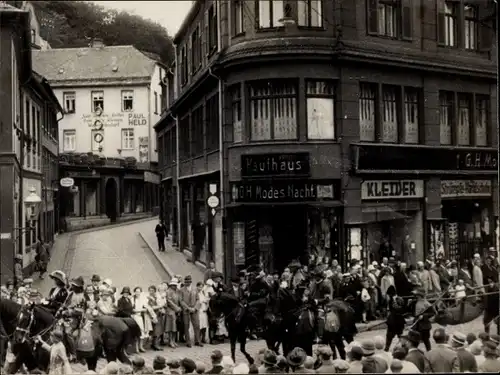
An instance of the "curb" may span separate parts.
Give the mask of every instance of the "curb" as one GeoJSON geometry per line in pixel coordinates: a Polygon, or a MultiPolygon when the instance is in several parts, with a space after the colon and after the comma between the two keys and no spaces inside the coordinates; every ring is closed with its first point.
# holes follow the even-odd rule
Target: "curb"
{"type": "Polygon", "coordinates": [[[145,245],[150,251],[158,261],[160,265],[165,271],[169,276],[171,279],[175,273],[174,272],[165,262],[154,249],[150,246],[148,242],[142,234],[141,232],[137,232],[137,234],[141,239],[144,243],[145,245]]]}
{"type": "Polygon", "coordinates": [[[139,219],[126,221],[117,223],[104,225],[102,226],[83,229],[75,231],[65,232],[62,234],[75,235],[83,234],[85,233],[105,230],[107,229],[111,229],[122,226],[135,224],[147,221],[153,220],[159,216],[157,215],[153,216],[139,219]]]}

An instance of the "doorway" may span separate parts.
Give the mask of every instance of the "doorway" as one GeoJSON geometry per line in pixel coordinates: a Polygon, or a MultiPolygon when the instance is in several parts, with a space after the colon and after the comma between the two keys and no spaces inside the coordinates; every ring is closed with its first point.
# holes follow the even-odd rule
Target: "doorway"
{"type": "Polygon", "coordinates": [[[306,207],[298,206],[274,208],[270,211],[272,216],[272,234],[274,246],[274,267],[275,271],[282,272],[292,260],[298,260],[304,263],[307,257],[307,220],[306,207]]]}
{"type": "Polygon", "coordinates": [[[118,191],[116,180],[113,178],[109,178],[106,183],[105,187],[106,209],[106,214],[111,220],[111,222],[116,222],[118,210],[117,209],[117,198],[118,200],[117,189],[118,191]]]}

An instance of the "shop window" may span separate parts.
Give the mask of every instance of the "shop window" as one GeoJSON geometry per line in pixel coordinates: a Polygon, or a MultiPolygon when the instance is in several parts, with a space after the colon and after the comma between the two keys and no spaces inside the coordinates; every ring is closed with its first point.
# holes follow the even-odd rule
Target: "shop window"
{"type": "Polygon", "coordinates": [[[475,136],[476,146],[487,146],[488,142],[488,129],[489,125],[488,118],[488,111],[489,101],[487,97],[476,96],[475,111],[475,118],[476,122],[475,127],[475,136]]]}
{"type": "Polygon", "coordinates": [[[477,6],[475,6],[468,4],[464,4],[464,34],[465,48],[469,50],[477,50],[478,32],[478,10],[477,6]]]}
{"type": "Polygon", "coordinates": [[[241,143],[243,140],[243,130],[242,109],[241,86],[242,85],[238,84],[233,86],[230,90],[231,96],[232,120],[233,126],[233,143],[241,143]]]}
{"type": "Polygon", "coordinates": [[[457,42],[457,29],[458,7],[457,3],[453,1],[444,1],[440,0],[438,4],[439,8],[438,17],[438,43],[444,46],[451,47],[456,47],[458,43],[457,42]]]}
{"type": "Polygon", "coordinates": [[[457,141],[458,145],[471,145],[471,102],[469,97],[464,95],[459,96],[458,111],[458,126],[457,133],[458,139],[457,141]]]}
{"type": "Polygon", "coordinates": [[[452,145],[452,132],[453,110],[454,106],[453,93],[449,92],[442,91],[439,93],[440,107],[440,143],[443,145],[452,145]]]}
{"type": "Polygon", "coordinates": [[[397,100],[398,96],[396,87],[390,86],[384,86],[382,92],[383,105],[382,122],[382,142],[391,143],[398,143],[398,111],[397,100]]]}
{"type": "Polygon", "coordinates": [[[255,141],[270,140],[285,140],[297,138],[297,92],[295,83],[278,80],[273,81],[263,81],[255,82],[250,85],[251,129],[251,140],[255,141]]]}
{"type": "Polygon", "coordinates": [[[415,144],[419,142],[419,94],[418,90],[411,88],[405,88],[404,95],[405,95],[404,100],[405,129],[405,143],[410,143],[415,144]]]}
{"type": "Polygon", "coordinates": [[[360,86],[359,105],[360,131],[360,141],[370,142],[374,142],[376,139],[375,115],[376,101],[376,86],[372,84],[366,83],[362,83],[360,86]]]}
{"type": "Polygon", "coordinates": [[[339,241],[339,219],[334,208],[322,207],[309,207],[307,212],[308,232],[308,247],[310,251],[316,258],[324,258],[335,259],[342,261],[341,259],[338,259],[339,241]]]}
{"type": "Polygon", "coordinates": [[[331,81],[325,81],[311,80],[306,82],[307,123],[308,131],[308,139],[317,140],[315,139],[325,140],[323,139],[330,140],[335,138],[335,124],[334,107],[335,103],[334,98],[334,83],[331,81]]]}
{"type": "Polygon", "coordinates": [[[298,9],[297,13],[298,17],[298,25],[306,27],[317,27],[319,28],[323,26],[322,5],[322,0],[303,0],[298,2],[298,9]]]}
{"type": "Polygon", "coordinates": [[[203,154],[204,142],[203,116],[204,112],[204,106],[202,105],[192,111],[191,118],[191,129],[192,139],[191,156],[195,157],[203,154]]]}

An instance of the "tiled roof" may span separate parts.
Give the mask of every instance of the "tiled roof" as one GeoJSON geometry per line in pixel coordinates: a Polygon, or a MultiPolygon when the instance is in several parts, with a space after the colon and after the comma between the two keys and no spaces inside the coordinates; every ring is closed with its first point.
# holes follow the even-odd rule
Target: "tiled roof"
{"type": "Polygon", "coordinates": [[[0,1],[0,11],[5,11],[20,12],[24,12],[24,10],[18,8],[8,4],[6,2],[0,1]]]}
{"type": "Polygon", "coordinates": [[[52,49],[41,51],[33,50],[33,69],[42,75],[50,82],[56,81],[103,80],[116,80],[125,79],[144,78],[152,76],[156,62],[142,53],[134,47],[130,46],[114,46],[75,48],[52,49]]]}

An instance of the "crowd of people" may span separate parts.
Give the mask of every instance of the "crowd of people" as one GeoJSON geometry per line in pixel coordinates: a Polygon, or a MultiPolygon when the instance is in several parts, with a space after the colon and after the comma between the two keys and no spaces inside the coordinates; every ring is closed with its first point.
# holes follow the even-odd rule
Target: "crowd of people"
{"type": "MultiPolygon", "coordinates": [[[[223,275],[210,263],[202,280],[194,284],[191,276],[176,275],[169,281],[149,286],[146,291],[140,286],[114,286],[112,280],[95,275],[86,283],[82,276],[69,280],[63,271],[54,271],[49,275],[55,284],[46,297],[33,288],[33,278],[21,280],[17,277],[1,287],[1,297],[14,300],[21,305],[32,304],[43,305],[56,316],[63,318],[77,312],[90,321],[101,316],[129,317],[135,320],[141,330],[141,338],[137,343],[131,367],[121,366],[114,362],[107,363],[104,373],[204,373],[347,372],[354,373],[499,371],[499,335],[489,335],[491,325],[499,322],[498,282],[499,268],[496,249],[490,249],[485,257],[475,254],[469,263],[461,265],[442,259],[431,259],[411,265],[386,257],[367,265],[360,261],[353,260],[348,270],[343,270],[337,261],[312,256],[303,264],[295,260],[281,273],[267,273],[260,267],[245,270],[225,284],[223,275]],[[265,296],[277,288],[301,291],[302,300],[309,300],[321,308],[336,297],[351,304],[358,322],[383,319],[388,327],[386,337],[356,342],[354,338],[356,328],[343,337],[349,345],[328,342],[317,347],[315,358],[307,348],[296,348],[281,356],[269,349],[259,352],[259,365],[236,365],[217,350],[212,353],[211,360],[212,369],[188,358],[169,361],[158,355],[150,368],[140,355],[147,350],[160,351],[165,345],[175,349],[181,342],[188,347],[221,342],[227,335],[224,317],[210,315],[209,302],[213,295],[224,292],[234,295],[245,305],[251,300],[265,296]],[[472,334],[454,333],[450,339],[445,330],[440,328],[431,333],[431,321],[436,312],[436,300],[454,300],[456,304],[471,295],[478,296],[485,295],[484,332],[477,338],[472,334]],[[404,318],[409,303],[404,298],[412,297],[411,315],[417,317],[407,334],[403,334],[406,322],[404,318]],[[425,352],[418,349],[420,343],[424,344],[425,352]],[[396,346],[392,345],[395,337],[399,337],[396,346]],[[436,345],[431,346],[431,335],[436,345]]],[[[75,342],[66,347],[68,363],[77,361],[75,342]]],[[[259,335],[259,327],[252,327],[252,336],[259,335]]],[[[42,278],[47,269],[45,263],[40,269],[42,278]]],[[[72,327],[66,326],[70,338],[72,327]]],[[[52,340],[58,341],[57,332],[52,340]]]]}

